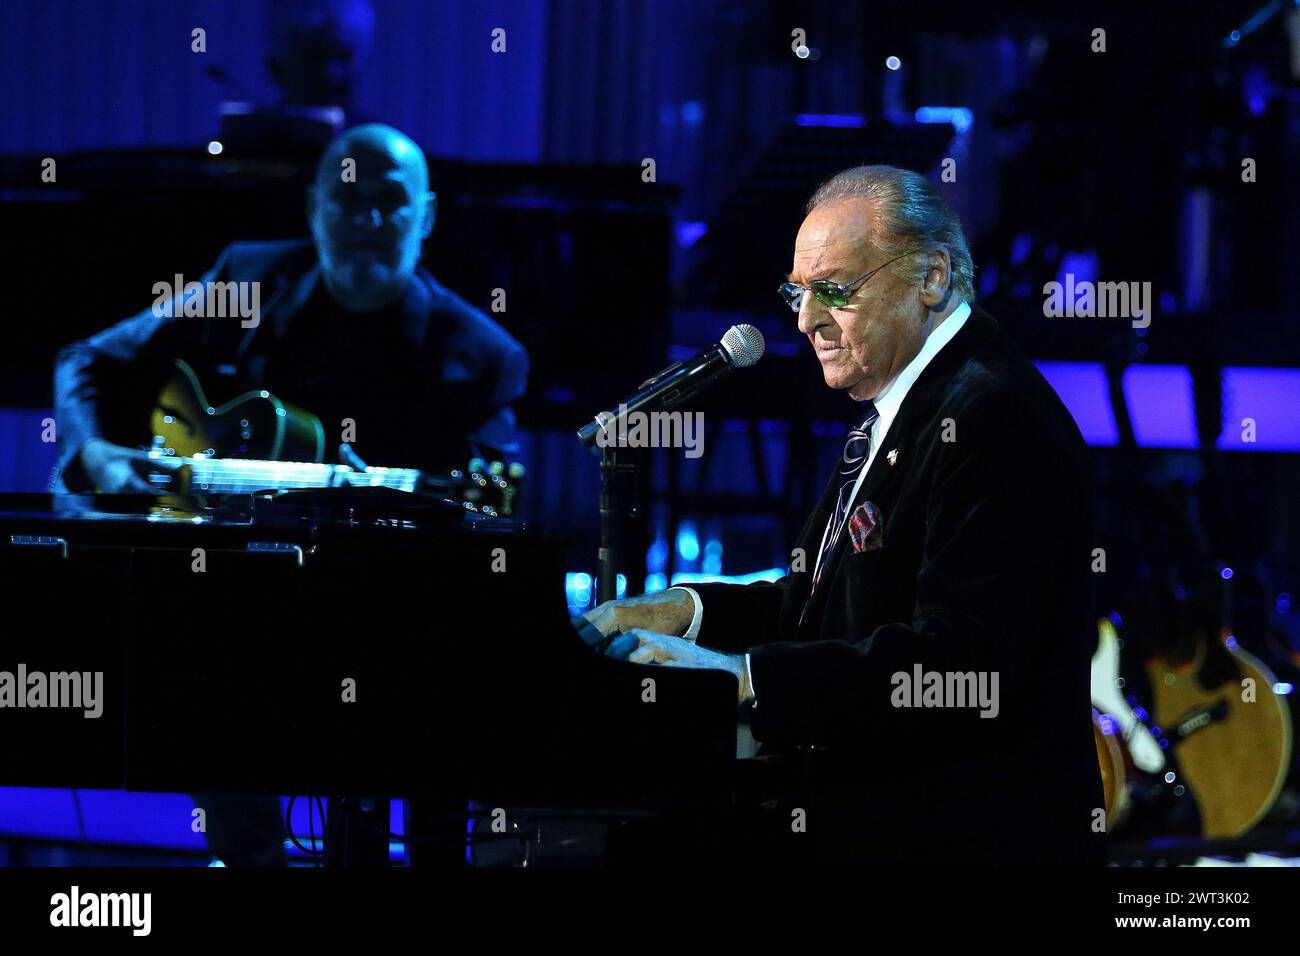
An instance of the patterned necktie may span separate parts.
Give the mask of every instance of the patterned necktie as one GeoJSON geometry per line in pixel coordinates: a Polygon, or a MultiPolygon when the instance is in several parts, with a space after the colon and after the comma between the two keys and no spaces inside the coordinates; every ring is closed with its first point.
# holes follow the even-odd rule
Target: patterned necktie
{"type": "Polygon", "coordinates": [[[869,457],[871,428],[878,418],[878,413],[873,403],[869,401],[864,406],[865,416],[861,423],[849,432],[838,469],[839,488],[837,498],[819,556],[809,597],[815,591],[829,556],[847,520],[858,476],[869,457]]]}

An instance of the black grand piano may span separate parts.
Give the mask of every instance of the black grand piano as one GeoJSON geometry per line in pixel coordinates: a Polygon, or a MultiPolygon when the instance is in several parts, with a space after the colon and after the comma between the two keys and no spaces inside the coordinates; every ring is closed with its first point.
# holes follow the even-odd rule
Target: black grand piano
{"type": "MultiPolygon", "coordinates": [[[[467,806],[608,822],[607,833],[627,833],[628,859],[670,852],[664,833],[695,841],[716,833],[734,795],[736,711],[734,678],[725,673],[646,667],[599,655],[577,636],[565,605],[560,549],[551,537],[438,500],[384,489],[348,489],[345,503],[329,489],[161,504],[149,498],[0,495],[0,574],[6,597],[0,671],[103,673],[102,715],[91,719],[78,709],[7,708],[0,713],[0,784],[161,791],[321,795],[331,798],[326,853],[331,863],[386,862],[388,799],[410,799],[413,859],[457,865],[464,859],[467,806]]],[[[618,840],[601,843],[616,863],[618,840]]]]}

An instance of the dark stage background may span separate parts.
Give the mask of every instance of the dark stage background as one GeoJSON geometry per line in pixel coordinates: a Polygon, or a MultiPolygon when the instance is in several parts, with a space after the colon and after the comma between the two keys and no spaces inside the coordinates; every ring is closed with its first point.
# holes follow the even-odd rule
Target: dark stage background
{"type": "MultiPolygon", "coordinates": [[[[702,459],[667,450],[648,455],[645,500],[625,587],[630,594],[700,577],[775,578],[840,446],[852,404],[824,389],[816,362],[775,290],[787,271],[803,200],[834,170],[873,161],[928,173],[960,212],[975,256],[979,302],[1008,327],[1063,397],[1095,452],[1106,573],[1098,575],[1098,616],[1168,623],[1208,569],[1245,645],[1290,693],[1300,651],[1300,338],[1295,278],[1300,249],[1300,26],[1294,14],[1276,16],[1236,42],[1224,40],[1259,7],[1258,2],[1020,5],[670,0],[508,0],[440,3],[375,0],[373,52],[358,68],[350,120],[382,120],[410,134],[429,156],[441,211],[423,261],[437,278],[486,311],[501,288],[508,304],[494,316],[532,353],[530,392],[520,404],[528,522],[570,535],[568,603],[577,611],[593,603],[599,470],[572,431],[670,361],[690,355],[739,321],[759,326],[769,343],[764,361],[698,402],[708,427],[702,459]],[[1043,285],[1064,278],[1152,283],[1153,320],[1046,317],[1043,285]],[[806,31],[807,57],[795,54],[797,29],[806,31]],[[504,29],[505,52],[492,51],[495,30],[504,29]]],[[[197,277],[230,240],[305,236],[302,190],[314,162],[310,146],[271,136],[241,140],[221,124],[222,102],[275,103],[279,94],[265,68],[265,4],[259,0],[13,0],[0,6],[0,299],[5,321],[0,399],[0,491],[43,491],[51,481],[55,446],[42,441],[55,350],[147,306],[158,277],[197,277]],[[57,183],[41,182],[43,159],[57,160],[57,183]],[[193,29],[206,30],[206,53],[191,51],[193,29]]],[[[81,804],[18,790],[0,792],[0,835],[75,840],[152,843],[145,831],[112,829],[124,806],[148,817],[150,795],[81,804]]]]}

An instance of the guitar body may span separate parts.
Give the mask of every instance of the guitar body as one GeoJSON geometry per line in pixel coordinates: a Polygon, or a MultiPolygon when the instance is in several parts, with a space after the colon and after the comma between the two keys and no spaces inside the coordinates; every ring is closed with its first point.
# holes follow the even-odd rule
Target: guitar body
{"type": "Polygon", "coordinates": [[[155,447],[174,457],[232,458],[320,462],[324,459],[325,437],[321,421],[308,412],[279,400],[265,391],[249,391],[217,407],[210,402],[192,369],[185,362],[177,360],[172,374],[164,385],[151,415],[150,423],[155,447]]]}
{"type": "Polygon", "coordinates": [[[1112,832],[1124,822],[1129,806],[1129,769],[1123,739],[1113,728],[1113,723],[1093,708],[1093,730],[1103,788],[1107,830],[1112,832]]]}
{"type": "Polygon", "coordinates": [[[1291,722],[1285,698],[1273,692],[1274,678],[1259,660],[1236,647],[1202,639],[1196,643],[1191,657],[1180,661],[1157,655],[1145,664],[1153,695],[1152,717],[1169,742],[1182,779],[1190,789],[1200,813],[1204,837],[1235,837],[1249,830],[1270,810],[1281,790],[1291,758],[1291,722]],[[1253,681],[1253,699],[1243,700],[1246,679],[1253,681]]]}
{"type": "Polygon", "coordinates": [[[262,390],[247,392],[217,407],[211,404],[191,367],[178,359],[157,400],[150,419],[154,459],[170,461],[149,479],[163,496],[162,508],[184,511],[191,496],[316,489],[381,488],[437,494],[472,511],[492,516],[510,516],[517,505],[518,481],[525,474],[522,464],[471,459],[465,470],[453,469],[446,474],[427,474],[417,469],[324,463],[325,433],[319,418],[262,390]]]}

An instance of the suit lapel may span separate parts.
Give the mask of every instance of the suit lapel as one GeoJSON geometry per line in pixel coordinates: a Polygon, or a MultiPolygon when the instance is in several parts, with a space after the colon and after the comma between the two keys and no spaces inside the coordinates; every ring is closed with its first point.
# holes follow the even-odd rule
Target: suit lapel
{"type": "MultiPolygon", "coordinates": [[[[979,344],[997,329],[996,320],[972,306],[972,311],[962,329],[928,364],[909,391],[888,431],[882,438],[866,476],[849,506],[849,514],[864,501],[876,502],[883,514],[885,540],[888,541],[889,519],[893,503],[898,499],[897,486],[909,472],[916,437],[937,412],[948,382],[979,344]],[[892,464],[888,454],[897,450],[896,460],[905,464],[892,464]]],[[[791,599],[799,598],[794,617],[799,629],[810,628],[815,635],[820,629],[822,611],[848,547],[848,534],[845,530],[828,556],[818,589],[809,602],[807,597],[811,583],[811,566],[802,589],[789,595],[791,599]]],[[[833,472],[810,529],[805,529],[804,542],[810,541],[814,560],[834,499],[831,489],[837,484],[833,472]]]]}
{"type": "MultiPolygon", "coordinates": [[[[883,438],[865,477],[849,505],[849,515],[862,501],[871,500],[884,507],[880,496],[888,479],[893,477],[893,470],[888,463],[885,449],[896,447],[888,443],[896,437],[902,417],[901,411],[883,438]]],[[[827,556],[818,587],[803,612],[801,605],[802,626],[819,620],[821,611],[848,548],[847,520],[838,540],[827,556]]],[[[814,526],[813,549],[818,548],[835,500],[833,493],[828,499],[826,495],[818,512],[819,523],[814,526]]],[[[833,474],[828,489],[838,487],[837,475],[833,474]]]]}
{"type": "Polygon", "coordinates": [[[803,552],[805,570],[796,576],[792,575],[792,584],[787,594],[786,602],[787,616],[792,612],[793,619],[790,623],[797,626],[807,602],[823,533],[838,495],[839,476],[833,468],[816,509],[806,522],[795,545],[803,552]]]}
{"type": "Polygon", "coordinates": [[[320,267],[317,262],[305,271],[295,275],[296,270],[289,268],[289,262],[284,262],[275,274],[273,291],[262,306],[260,320],[256,326],[251,326],[246,332],[239,346],[237,356],[240,360],[249,352],[260,330],[269,327],[273,339],[282,338],[287,330],[289,320],[309,298],[320,276],[320,267]]]}

